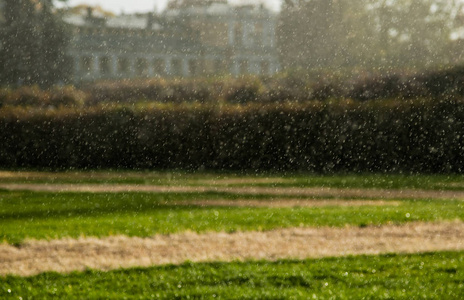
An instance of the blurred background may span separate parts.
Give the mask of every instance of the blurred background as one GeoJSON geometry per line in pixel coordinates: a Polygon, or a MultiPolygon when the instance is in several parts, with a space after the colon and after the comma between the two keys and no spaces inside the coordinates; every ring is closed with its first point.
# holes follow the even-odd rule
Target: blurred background
{"type": "Polygon", "coordinates": [[[463,60],[464,16],[463,1],[454,0],[349,0],[226,1],[222,0],[112,1],[1,0],[0,5],[0,107],[3,147],[0,151],[0,165],[5,167],[96,168],[151,168],[295,170],[326,172],[330,171],[461,172],[464,160],[463,119],[464,75],[463,60]]]}

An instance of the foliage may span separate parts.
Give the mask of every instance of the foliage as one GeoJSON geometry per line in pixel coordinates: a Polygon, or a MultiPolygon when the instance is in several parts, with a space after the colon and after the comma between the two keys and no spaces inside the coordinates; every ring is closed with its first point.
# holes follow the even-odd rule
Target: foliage
{"type": "Polygon", "coordinates": [[[415,73],[410,75],[393,72],[387,75],[370,76],[355,82],[346,96],[359,100],[366,100],[383,99],[395,97],[406,99],[422,97],[451,97],[464,95],[464,67],[455,67],[448,69],[415,73]]]}
{"type": "Polygon", "coordinates": [[[51,89],[49,93],[50,97],[49,105],[56,107],[70,107],[77,106],[79,107],[84,105],[86,101],[87,97],[86,93],[77,89],[72,86],[66,86],[62,87],[55,87],[51,89]]]}
{"type": "Polygon", "coordinates": [[[387,73],[353,69],[330,72],[316,71],[309,75],[302,72],[290,72],[270,77],[261,78],[251,76],[235,78],[169,79],[157,79],[142,81],[103,82],[93,84],[81,89],[87,94],[89,105],[104,102],[136,102],[142,100],[148,100],[173,103],[192,102],[215,103],[219,102],[242,103],[256,102],[261,103],[292,101],[304,102],[310,100],[321,100],[346,98],[360,100],[388,99],[395,97],[406,99],[422,97],[464,97],[464,66],[456,66],[451,68],[436,69],[429,71],[419,71],[391,70],[387,73]]]}
{"type": "Polygon", "coordinates": [[[237,80],[231,81],[231,84],[226,85],[224,93],[224,98],[227,102],[234,103],[240,103],[255,102],[260,100],[261,96],[261,90],[263,89],[261,81],[258,78],[244,77],[237,80]]]}
{"type": "Polygon", "coordinates": [[[395,99],[364,103],[346,100],[323,102],[287,103],[260,105],[194,105],[186,104],[136,107],[120,106],[105,108],[71,109],[35,111],[4,109],[0,117],[0,166],[5,168],[142,168],[195,170],[200,169],[231,170],[294,170],[318,172],[438,172],[453,172],[462,173],[464,168],[464,100],[444,97],[440,99],[423,98],[411,100],[395,99]]]}
{"type": "Polygon", "coordinates": [[[45,90],[40,89],[37,85],[20,87],[16,89],[4,88],[0,90],[0,106],[28,106],[32,107],[61,106],[96,106],[109,103],[130,104],[141,102],[183,103],[188,102],[213,104],[228,103],[246,104],[254,103],[303,102],[314,100],[322,101],[330,99],[338,99],[371,100],[396,98],[407,99],[422,97],[443,98],[452,98],[464,96],[464,68],[461,66],[426,72],[408,72],[402,71],[385,73],[369,72],[361,69],[357,71],[340,71],[336,73],[322,73],[304,74],[300,72],[292,72],[280,74],[270,77],[262,77],[250,76],[235,78],[226,77],[220,78],[151,79],[145,80],[104,81],[86,85],[78,89],[72,86],[56,87],[45,90]]]}
{"type": "Polygon", "coordinates": [[[70,107],[83,106],[86,101],[87,96],[85,92],[79,90],[72,86],[54,87],[48,90],[44,90],[35,84],[34,86],[23,86],[16,89],[6,88],[0,89],[0,103],[6,106],[19,107],[35,107],[39,108],[48,107],[70,107]]]}
{"type": "Polygon", "coordinates": [[[4,0],[4,8],[5,21],[0,30],[0,67],[2,71],[0,75],[0,84],[9,86],[32,85],[36,84],[46,87],[66,80],[66,68],[65,51],[68,39],[64,24],[54,12],[52,2],[48,0],[37,1],[27,0],[4,0]]]}
{"type": "Polygon", "coordinates": [[[311,259],[302,261],[292,260],[221,263],[188,263],[178,266],[169,265],[143,269],[139,268],[107,272],[93,271],[77,272],[65,275],[47,273],[28,278],[12,277],[0,278],[0,295],[7,299],[64,298],[69,299],[92,298],[116,298],[138,299],[142,298],[171,299],[211,299],[342,299],[414,299],[418,298],[437,299],[461,299],[464,293],[463,281],[464,253],[441,252],[437,253],[347,257],[341,258],[311,259]]]}
{"type": "Polygon", "coordinates": [[[460,52],[453,51],[458,42],[451,40],[451,34],[461,26],[459,14],[462,8],[462,2],[456,1],[427,0],[421,1],[407,0],[403,1],[367,0],[336,1],[331,0],[289,0],[283,5],[278,33],[282,65],[287,69],[299,69],[306,72],[319,68],[329,68],[335,70],[341,68],[350,68],[381,69],[386,73],[393,69],[412,67],[417,69],[456,64],[460,52]]]}
{"type": "Polygon", "coordinates": [[[205,78],[197,79],[159,79],[143,80],[105,81],[85,86],[82,90],[87,94],[89,105],[105,102],[112,102],[125,103],[136,102],[142,100],[149,100],[174,103],[198,101],[201,102],[211,102],[219,94],[219,90],[225,82],[218,80],[209,80],[205,78]]]}
{"type": "Polygon", "coordinates": [[[315,76],[302,76],[292,73],[266,78],[249,77],[233,79],[229,78],[154,80],[143,81],[101,82],[78,89],[71,87],[43,90],[36,86],[26,86],[16,89],[7,88],[0,90],[0,140],[4,146],[0,150],[0,166],[11,168],[21,167],[36,168],[127,168],[245,170],[293,170],[317,172],[450,172],[463,173],[464,164],[463,116],[464,104],[464,72],[462,67],[423,73],[393,73],[384,76],[361,72],[354,75],[357,79],[346,80],[345,75],[315,76]]]}
{"type": "Polygon", "coordinates": [[[237,231],[268,230],[306,226],[330,226],[343,227],[347,225],[361,226],[372,225],[398,224],[421,221],[429,222],[448,220],[464,220],[463,202],[456,200],[410,200],[396,201],[390,205],[353,207],[330,206],[322,207],[305,207],[269,208],[263,207],[251,208],[247,207],[193,206],[188,205],[189,201],[252,199],[266,200],[279,198],[263,195],[245,195],[224,193],[98,193],[0,192],[0,240],[12,243],[21,243],[25,238],[44,239],[55,239],[67,237],[120,235],[147,237],[156,234],[165,234],[189,231],[199,232],[218,231],[233,232],[237,231]],[[180,201],[188,202],[180,205],[180,201]]]}

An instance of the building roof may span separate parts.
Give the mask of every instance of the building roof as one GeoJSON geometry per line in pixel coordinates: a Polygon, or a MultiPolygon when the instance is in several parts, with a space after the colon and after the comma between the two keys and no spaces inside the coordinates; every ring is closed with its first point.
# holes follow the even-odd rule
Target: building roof
{"type": "MultiPolygon", "coordinates": [[[[96,17],[92,17],[93,21],[97,20],[97,23],[93,22],[88,16],[80,14],[66,14],[63,19],[68,24],[76,26],[95,26],[95,24],[99,24],[104,26],[108,28],[135,29],[147,29],[148,24],[150,18],[149,14],[140,14],[122,15],[114,16],[96,17]]],[[[159,30],[161,27],[161,25],[155,22],[151,22],[151,30],[159,30]]]]}
{"type": "Polygon", "coordinates": [[[114,28],[120,28],[141,29],[145,29],[147,28],[148,20],[148,16],[146,15],[119,15],[112,18],[108,18],[106,24],[107,27],[114,28]]]}
{"type": "Polygon", "coordinates": [[[276,15],[275,13],[261,5],[242,5],[236,6],[223,2],[212,2],[201,6],[199,5],[187,5],[180,7],[176,7],[171,9],[167,9],[164,14],[169,17],[176,17],[180,15],[203,16],[225,16],[232,15],[248,15],[252,17],[266,16],[267,17],[276,15]]]}

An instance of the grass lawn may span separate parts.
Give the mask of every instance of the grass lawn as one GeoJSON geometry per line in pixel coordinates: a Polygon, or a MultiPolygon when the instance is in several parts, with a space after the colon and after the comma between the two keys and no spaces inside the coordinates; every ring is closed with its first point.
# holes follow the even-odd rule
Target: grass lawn
{"type": "Polygon", "coordinates": [[[140,268],[107,272],[91,271],[73,273],[66,275],[47,273],[32,277],[24,278],[11,276],[0,278],[0,299],[104,299],[108,298],[117,299],[462,299],[464,295],[464,252],[444,252],[412,255],[388,255],[317,259],[298,261],[215,263],[188,263],[178,266],[169,265],[144,269],[140,268]]]}
{"type": "MultiPolygon", "coordinates": [[[[171,265],[104,272],[93,270],[68,274],[46,273],[31,277],[0,276],[0,299],[186,299],[464,299],[464,252],[440,252],[427,254],[364,256],[303,260],[261,261],[222,263],[188,263],[178,266],[171,265]]],[[[214,192],[182,193],[75,193],[12,191],[0,190],[0,241],[21,245],[25,238],[52,239],[66,237],[124,235],[141,237],[187,231],[203,232],[210,231],[249,231],[308,226],[326,226],[343,227],[347,225],[360,226],[404,223],[414,221],[464,220],[464,202],[455,200],[411,199],[383,200],[382,206],[344,206],[332,205],[321,207],[262,207],[210,206],[202,207],[189,205],[188,201],[221,200],[269,200],[305,198],[292,196],[246,195],[214,192]]],[[[276,174],[250,175],[220,174],[197,174],[165,172],[102,172],[15,173],[0,177],[0,183],[20,183],[137,184],[183,186],[252,186],[275,187],[311,187],[450,190],[464,190],[464,176],[349,175],[321,176],[300,174],[280,175],[276,174]]]]}
{"type": "Polygon", "coordinates": [[[171,205],[176,201],[184,201],[226,199],[260,199],[265,200],[267,196],[251,196],[222,193],[109,193],[84,193],[14,192],[0,191],[0,240],[12,243],[21,243],[25,238],[50,239],[65,237],[94,236],[105,236],[119,234],[144,237],[160,233],[165,234],[191,230],[196,232],[215,231],[233,232],[239,230],[245,231],[307,226],[333,226],[342,227],[348,224],[357,226],[376,225],[391,223],[399,224],[414,221],[464,220],[464,202],[453,200],[406,200],[391,202],[386,201],[384,206],[340,207],[342,206],[272,208],[268,207],[255,208],[241,207],[200,207],[185,205],[171,205]]]}

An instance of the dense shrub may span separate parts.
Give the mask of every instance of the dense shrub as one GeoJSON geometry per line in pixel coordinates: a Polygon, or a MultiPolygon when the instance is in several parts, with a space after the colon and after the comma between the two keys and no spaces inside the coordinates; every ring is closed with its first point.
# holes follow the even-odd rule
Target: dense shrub
{"type": "Polygon", "coordinates": [[[0,89],[0,102],[7,106],[39,107],[47,107],[51,106],[55,107],[66,106],[81,106],[85,104],[86,100],[86,93],[72,86],[58,87],[51,88],[50,90],[43,90],[36,86],[24,86],[13,90],[8,88],[0,89]]]}
{"type": "Polygon", "coordinates": [[[174,103],[198,101],[199,102],[206,102],[216,100],[219,92],[217,91],[218,85],[216,81],[204,79],[163,79],[162,78],[147,80],[138,80],[134,81],[128,80],[122,81],[100,82],[82,88],[88,94],[88,105],[108,102],[127,103],[136,102],[142,100],[147,100],[163,102],[170,102],[174,103]]]}
{"type": "Polygon", "coordinates": [[[82,106],[86,103],[87,95],[83,91],[79,90],[72,86],[68,86],[64,87],[57,87],[53,88],[50,92],[49,104],[55,107],[66,106],[64,107],[82,106]]]}
{"type": "Polygon", "coordinates": [[[244,106],[225,105],[220,108],[212,105],[167,105],[149,109],[138,110],[125,108],[107,109],[63,110],[40,112],[33,112],[22,110],[3,110],[0,117],[0,168],[127,168],[245,170],[294,170],[320,172],[354,171],[359,172],[464,172],[464,100],[393,100],[369,102],[343,101],[269,104],[263,105],[251,104],[244,106]]]}
{"type": "Polygon", "coordinates": [[[427,72],[422,72],[408,75],[399,73],[393,73],[385,75],[376,76],[372,76],[355,81],[350,88],[349,92],[346,96],[359,100],[367,100],[382,99],[396,97],[400,97],[405,99],[423,97],[464,96],[464,67],[457,67],[450,69],[427,72]]]}
{"type": "Polygon", "coordinates": [[[14,90],[10,90],[10,93],[6,97],[6,104],[22,106],[46,106],[49,102],[49,94],[42,90],[37,86],[24,86],[14,90]]]}
{"type": "Polygon", "coordinates": [[[202,79],[156,79],[144,81],[102,82],[78,89],[71,87],[57,88],[45,91],[35,87],[25,87],[14,90],[0,89],[0,162],[1,168],[165,168],[235,170],[296,170],[320,172],[356,171],[429,172],[464,172],[464,68],[446,70],[409,75],[396,73],[382,76],[359,76],[346,82],[322,77],[312,81],[290,74],[264,78],[255,77],[202,79]],[[158,102],[153,104],[127,105],[141,100],[158,102]]]}
{"type": "Polygon", "coordinates": [[[174,78],[166,79],[160,78],[141,80],[106,81],[89,84],[78,89],[69,86],[42,90],[36,86],[30,87],[22,87],[15,90],[7,89],[0,89],[0,106],[33,106],[37,107],[54,106],[92,106],[109,103],[127,104],[143,101],[179,103],[187,102],[210,103],[225,102],[243,104],[252,102],[267,103],[292,101],[293,102],[304,102],[313,100],[324,101],[331,99],[352,99],[362,101],[396,98],[406,99],[421,98],[464,97],[464,66],[450,69],[437,71],[416,73],[388,72],[378,75],[368,72],[355,72],[351,74],[316,74],[305,76],[295,73],[284,73],[269,77],[248,76],[235,78],[231,77],[215,78],[188,78],[182,79],[174,78]]]}
{"type": "Polygon", "coordinates": [[[242,78],[234,80],[229,81],[225,86],[224,93],[224,100],[231,103],[240,103],[255,102],[260,101],[261,95],[264,88],[261,81],[256,77],[242,77],[242,78]]]}

